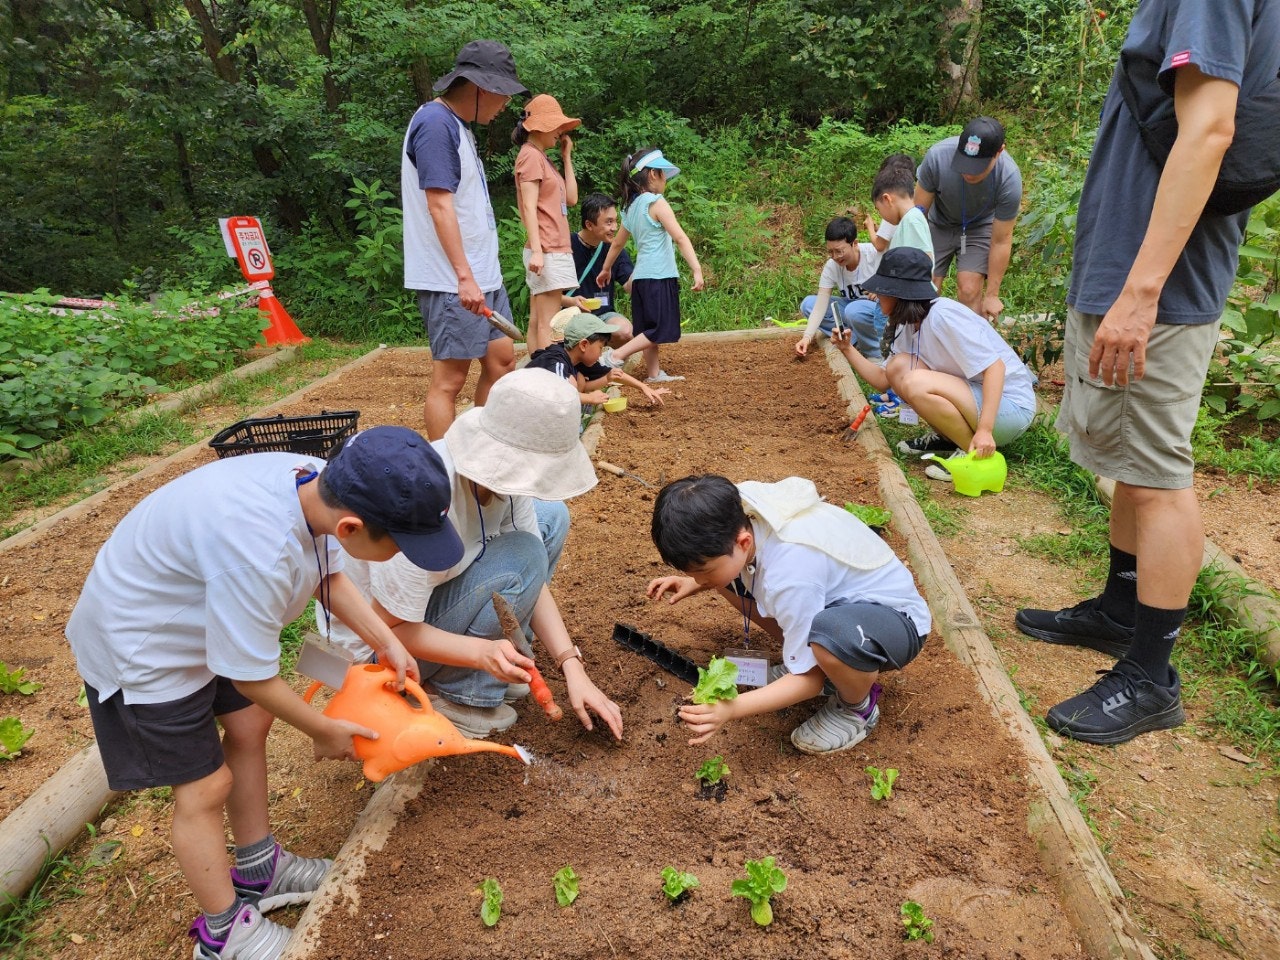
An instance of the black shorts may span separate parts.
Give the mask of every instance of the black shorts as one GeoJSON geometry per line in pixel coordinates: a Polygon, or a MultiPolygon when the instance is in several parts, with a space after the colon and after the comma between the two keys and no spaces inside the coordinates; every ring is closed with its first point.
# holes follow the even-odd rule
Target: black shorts
{"type": "Polygon", "coordinates": [[[637,335],[644,334],[654,345],[678,342],[681,334],[680,321],[679,278],[660,279],[637,279],[632,281],[631,297],[633,334],[637,335]]]}
{"type": "Polygon", "coordinates": [[[253,702],[239,692],[228,678],[216,677],[204,687],[181,699],[166,702],[126,704],[121,690],[101,704],[97,692],[86,683],[86,694],[97,741],[110,788],[117,791],[129,791],[161,786],[172,786],[199,780],[217,771],[224,763],[220,733],[215,718],[250,706],[253,702]]]}

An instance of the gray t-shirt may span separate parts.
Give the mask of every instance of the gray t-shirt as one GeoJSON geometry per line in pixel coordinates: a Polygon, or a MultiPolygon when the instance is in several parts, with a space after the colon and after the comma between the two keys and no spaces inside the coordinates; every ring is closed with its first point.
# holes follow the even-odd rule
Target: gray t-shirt
{"type": "MultiPolygon", "coordinates": [[[[1161,172],[1147,151],[1114,79],[1106,97],[1078,211],[1072,273],[1067,302],[1086,314],[1105,314],[1118,297],[1146,232],[1161,172]]],[[[1159,63],[1161,86],[1171,92],[1176,68],[1193,63],[1203,74],[1240,84],[1242,98],[1276,78],[1280,65],[1280,0],[1145,0],[1135,11],[1123,49],[1159,63]]],[[[1248,216],[1247,212],[1227,217],[1201,217],[1161,292],[1156,322],[1175,324],[1217,323],[1236,274],[1239,245],[1248,216]]]]}
{"type": "Polygon", "coordinates": [[[995,166],[989,175],[977,184],[968,184],[950,167],[960,141],[958,136],[942,140],[928,150],[917,172],[919,186],[935,196],[928,212],[929,222],[940,226],[956,228],[986,225],[994,220],[1009,221],[1017,218],[1022,197],[1022,180],[1020,170],[1006,150],[1000,153],[995,166]]]}

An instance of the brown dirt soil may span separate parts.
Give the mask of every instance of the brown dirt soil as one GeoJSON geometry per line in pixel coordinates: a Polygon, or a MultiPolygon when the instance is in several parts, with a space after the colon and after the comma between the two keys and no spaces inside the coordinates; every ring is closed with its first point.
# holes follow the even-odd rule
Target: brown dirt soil
{"type": "MultiPolygon", "coordinates": [[[[624,707],[628,737],[619,746],[567,719],[553,727],[528,705],[516,733],[540,758],[527,777],[507,760],[483,755],[448,761],[438,767],[359,892],[366,907],[356,919],[333,917],[325,936],[331,956],[423,956],[555,956],[646,955],[701,943],[709,926],[716,941],[742,956],[906,956],[898,910],[904,899],[917,899],[937,924],[938,946],[955,957],[1072,957],[1080,951],[1025,828],[1028,796],[1022,759],[975,693],[971,678],[935,637],[908,671],[887,678],[882,721],[872,738],[840,758],[806,758],[787,739],[810,705],[736,725],[707,747],[689,748],[671,714],[684,685],[608,640],[614,619],[630,621],[701,660],[740,638],[734,613],[701,597],[673,609],[643,601],[643,585],[663,569],[645,535],[653,495],[629,480],[605,475],[596,491],[573,502],[574,530],[555,586],[595,678],[624,707]],[[745,859],[774,854],[791,879],[767,932],[753,927],[745,903],[728,892],[745,859]],[[696,801],[694,769],[715,751],[724,754],[733,771],[725,803],[696,801]],[[695,871],[704,886],[674,910],[659,902],[660,870],[668,863],[695,871]],[[493,931],[480,926],[473,887],[488,874],[500,878],[507,893],[503,919],[493,931]],[[555,907],[549,876],[567,861],[582,875],[582,896],[571,910],[555,907]],[[865,765],[901,769],[893,800],[873,805],[865,765]]],[[[669,352],[671,367],[692,375],[658,412],[635,407],[609,419],[600,453],[651,480],[709,469],[768,480],[803,471],[833,500],[876,501],[873,472],[837,437],[843,412],[824,362],[794,363],[782,341],[716,347],[687,345],[669,352]],[[770,385],[765,399],[752,384],[770,385]]],[[[161,791],[120,800],[99,835],[124,842],[109,866],[82,868],[75,882],[87,893],[44,911],[32,946],[51,957],[183,957],[193,905],[167,848],[168,806],[161,791]]],[[[88,722],[73,702],[78,683],[60,632],[98,543],[144,490],[135,490],[42,541],[0,556],[8,581],[2,650],[21,654],[47,688],[30,700],[40,735],[4,782],[9,809],[88,736],[88,722]]],[[[353,766],[310,764],[304,737],[278,724],[271,743],[273,818],[281,838],[306,854],[336,851],[370,792],[353,766]]],[[[362,423],[417,423],[429,365],[423,355],[392,354],[309,396],[296,412],[346,406],[363,410],[362,423]]]]}
{"type": "MultiPolygon", "coordinates": [[[[716,942],[743,956],[898,956],[930,948],[901,943],[897,907],[915,898],[937,922],[937,950],[955,957],[1072,956],[1080,953],[1025,832],[1026,790],[1021,762],[974,692],[973,683],[935,636],[907,672],[889,677],[882,724],[868,741],[841,758],[808,758],[794,752],[786,735],[811,709],[805,705],[729,728],[704,748],[688,748],[670,714],[683,685],[608,641],[613,620],[629,621],[701,660],[739,638],[733,613],[702,597],[673,608],[648,606],[642,584],[662,570],[645,532],[652,495],[628,480],[602,474],[598,490],[571,503],[575,526],[555,587],[596,680],[625,708],[627,742],[617,747],[568,718],[553,728],[529,706],[514,733],[544,760],[524,777],[505,759],[481,755],[442,763],[357,892],[364,906],[355,920],[331,918],[324,933],[332,956],[633,956],[695,950],[709,925],[716,942]],[[745,902],[727,895],[744,859],[773,853],[791,878],[769,930],[752,930],[745,902]],[[734,769],[725,803],[696,801],[693,771],[718,751],[734,769]],[[697,873],[704,886],[674,910],[660,903],[658,872],[668,863],[697,873]],[[480,926],[474,886],[492,874],[507,891],[503,920],[494,931],[480,926]],[[572,909],[556,908],[549,876],[567,861],[582,875],[582,896],[572,909]],[[893,801],[872,805],[863,766],[902,769],[893,801]]],[[[1151,931],[1164,957],[1271,956],[1280,940],[1280,875],[1263,839],[1276,825],[1277,782],[1264,770],[1226,759],[1195,725],[1205,706],[1190,700],[1191,726],[1109,751],[1058,744],[1059,761],[1098,779],[1090,805],[1133,914],[1151,931]]],[[[669,351],[670,370],[691,375],[659,413],[636,406],[608,419],[600,454],[652,480],[715,468],[737,479],[811,475],[829,499],[877,502],[874,471],[836,438],[842,414],[825,363],[794,364],[785,340],[712,349],[690,343],[669,351]]],[[[205,455],[18,550],[0,554],[0,656],[46,686],[35,697],[3,699],[38,734],[0,780],[0,815],[8,813],[90,736],[87,715],[73,703],[79,684],[61,632],[95,552],[118,518],[158,483],[209,458],[205,455]]],[[[67,958],[189,955],[183,932],[195,909],[166,844],[169,807],[162,791],[118,800],[101,825],[100,838],[121,840],[120,854],[108,866],[84,867],[91,841],[72,849],[73,883],[84,891],[44,911],[29,943],[33,955],[67,958]]],[[[1063,527],[1049,501],[1011,486],[1004,496],[967,502],[970,529],[945,545],[996,643],[1038,711],[1076,690],[1103,658],[1027,642],[1011,630],[1016,605],[1070,603],[1088,588],[1018,547],[1014,533],[1063,527]]],[[[270,746],[273,823],[282,839],[303,855],[336,852],[371,791],[351,766],[311,763],[305,736],[277,724],[270,746]]],[[[357,407],[364,422],[419,426],[429,363],[423,353],[392,353],[314,393],[290,412],[357,407]]]]}

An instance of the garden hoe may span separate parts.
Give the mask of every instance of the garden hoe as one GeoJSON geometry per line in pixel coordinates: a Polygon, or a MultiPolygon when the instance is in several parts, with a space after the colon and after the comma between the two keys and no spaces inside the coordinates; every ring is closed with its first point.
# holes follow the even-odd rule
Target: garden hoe
{"type": "Polygon", "coordinates": [[[617,465],[607,461],[596,461],[596,465],[601,469],[613,475],[632,479],[644,486],[648,488],[653,488],[652,484],[636,474],[627,471],[617,465]]]}
{"type": "MultiPolygon", "coordinates": [[[[515,648],[523,652],[527,647],[524,632],[512,607],[499,593],[491,593],[493,607],[503,632],[515,648]]],[[[530,677],[529,685],[531,694],[543,709],[551,721],[562,719],[563,711],[554,701],[552,693],[536,667],[529,667],[530,677]]]]}
{"type": "Polygon", "coordinates": [[[485,317],[492,326],[515,341],[525,341],[525,335],[513,322],[501,314],[485,306],[481,311],[481,315],[485,317]]]}

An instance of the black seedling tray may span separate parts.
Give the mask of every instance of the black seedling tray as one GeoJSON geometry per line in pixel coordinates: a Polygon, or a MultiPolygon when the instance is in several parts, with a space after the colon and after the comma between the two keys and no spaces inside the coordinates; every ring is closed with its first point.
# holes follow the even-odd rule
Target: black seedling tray
{"type": "Polygon", "coordinates": [[[333,412],[323,411],[319,414],[289,417],[278,415],[274,417],[242,420],[221,431],[209,442],[220,458],[255,452],[287,452],[327,459],[340,442],[350,437],[356,430],[360,413],[354,410],[333,412]]]}
{"type": "Polygon", "coordinates": [[[613,639],[625,648],[646,658],[690,685],[696,685],[698,681],[698,665],[693,661],[633,627],[616,622],[613,631],[613,639]]]}

